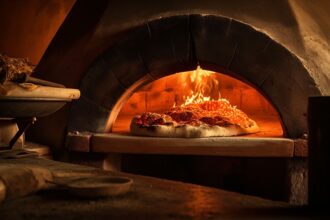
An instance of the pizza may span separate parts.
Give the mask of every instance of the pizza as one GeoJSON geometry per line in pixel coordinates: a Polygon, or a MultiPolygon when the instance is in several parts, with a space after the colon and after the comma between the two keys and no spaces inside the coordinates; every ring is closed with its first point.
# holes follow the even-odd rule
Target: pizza
{"type": "Polygon", "coordinates": [[[157,113],[147,112],[134,116],[131,121],[130,128],[131,133],[135,135],[162,137],[184,137],[188,138],[209,137],[216,137],[233,136],[245,134],[255,133],[260,130],[256,122],[248,117],[244,112],[231,105],[227,99],[220,99],[216,101],[206,101],[199,103],[193,103],[181,106],[174,107],[163,113],[157,113]]]}

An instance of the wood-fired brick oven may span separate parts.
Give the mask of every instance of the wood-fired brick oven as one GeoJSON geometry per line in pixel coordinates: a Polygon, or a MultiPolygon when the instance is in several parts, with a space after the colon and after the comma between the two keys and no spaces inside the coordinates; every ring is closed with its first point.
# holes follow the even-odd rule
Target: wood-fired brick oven
{"type": "Polygon", "coordinates": [[[202,68],[226,73],[234,72],[237,76],[253,85],[265,94],[277,109],[283,121],[284,128],[288,137],[300,137],[307,131],[306,116],[307,97],[320,94],[318,89],[306,69],[298,58],[272,39],[248,25],[229,18],[211,15],[193,15],[169,16],[167,17],[153,20],[149,22],[127,30],[125,34],[95,59],[82,79],[80,88],[84,96],[72,107],[69,125],[69,130],[104,132],[108,130],[107,123],[110,116],[110,128],[116,117],[122,103],[140,86],[154,80],[177,72],[195,69],[198,63],[202,68]]]}
{"type": "Polygon", "coordinates": [[[76,5],[57,35],[45,55],[38,68],[40,72],[47,73],[48,78],[53,78],[51,71],[45,71],[52,61],[61,66],[54,69],[67,67],[72,73],[67,75],[66,83],[77,84],[79,80],[83,97],[72,107],[70,120],[68,124],[70,130],[101,132],[106,131],[107,123],[109,117],[117,118],[113,108],[119,99],[125,93],[126,98],[134,91],[136,87],[159,78],[173,73],[195,69],[198,64],[203,68],[225,73],[233,72],[240,78],[248,82],[265,94],[276,108],[281,116],[288,137],[299,137],[307,131],[306,116],[307,96],[321,94],[314,81],[299,58],[269,36],[250,25],[219,14],[209,13],[205,14],[205,9],[201,10],[200,14],[175,11],[171,13],[156,15],[150,14],[149,19],[114,25],[109,17],[107,10],[94,7],[94,13],[105,13],[97,18],[93,13],[93,8],[89,8],[89,15],[87,27],[81,27],[81,33],[69,34],[64,33],[70,31],[70,23],[74,22],[74,17],[83,17],[83,11],[86,3],[81,3],[76,5]],[[79,56],[78,49],[83,44],[84,36],[92,38],[95,42],[85,45],[88,49],[83,55],[86,62],[82,63],[78,62],[66,63],[79,56]],[[70,42],[73,47],[78,47],[75,52],[68,50],[59,60],[60,53],[70,42]],[[80,35],[80,40],[65,38],[73,38],[80,35]]]}
{"type": "Polygon", "coordinates": [[[81,89],[81,98],[56,116],[64,122],[60,124],[56,123],[48,128],[48,133],[59,132],[57,139],[64,141],[66,134],[70,134],[66,142],[71,151],[111,153],[136,153],[159,154],[181,154],[262,157],[288,157],[299,156],[294,147],[301,145],[302,140],[294,141],[307,133],[307,102],[309,96],[321,95],[325,91],[316,79],[315,74],[296,48],[299,43],[296,39],[295,31],[282,30],[273,23],[281,24],[285,27],[297,25],[296,17],[291,10],[290,4],[286,1],[279,1],[273,4],[257,1],[253,4],[245,1],[237,1],[245,11],[235,11],[235,4],[228,1],[162,1],[156,4],[147,0],[140,2],[103,0],[93,4],[78,0],[50,45],[36,70],[36,76],[81,89]],[[206,151],[207,140],[184,140],[168,139],[164,142],[155,141],[161,145],[158,149],[150,144],[150,139],[110,135],[119,112],[126,101],[143,86],[178,72],[195,70],[198,65],[205,69],[231,76],[249,85],[265,97],[275,109],[275,114],[279,116],[285,138],[248,138],[208,139],[215,143],[206,151]],[[127,146],[138,142],[143,147],[133,149],[127,146]],[[171,145],[181,147],[180,151],[167,148],[171,145]],[[234,150],[227,154],[218,147],[234,150]],[[254,148],[261,142],[265,143],[258,151],[254,148]],[[284,150],[277,154],[272,153],[275,148],[284,150]],[[246,144],[254,150],[247,152],[246,144]]]}

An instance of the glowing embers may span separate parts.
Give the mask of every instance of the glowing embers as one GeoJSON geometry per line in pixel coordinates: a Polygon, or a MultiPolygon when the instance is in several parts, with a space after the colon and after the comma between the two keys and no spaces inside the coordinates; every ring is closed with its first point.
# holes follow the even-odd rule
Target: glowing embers
{"type": "Polygon", "coordinates": [[[200,103],[205,101],[218,100],[228,100],[232,106],[236,106],[251,118],[256,121],[262,131],[253,136],[266,136],[271,137],[278,136],[282,136],[283,132],[280,119],[277,112],[272,106],[257,90],[246,84],[227,75],[205,70],[199,68],[196,70],[174,74],[157,80],[144,86],[133,94],[122,107],[116,120],[112,127],[112,132],[129,132],[129,126],[131,118],[135,115],[145,112],[150,112],[163,113],[174,107],[179,107],[195,103],[200,103]]]}

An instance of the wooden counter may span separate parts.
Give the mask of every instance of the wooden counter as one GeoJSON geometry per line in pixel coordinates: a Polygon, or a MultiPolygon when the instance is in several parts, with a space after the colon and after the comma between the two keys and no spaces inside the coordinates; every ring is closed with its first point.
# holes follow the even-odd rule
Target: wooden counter
{"type": "MultiPolygon", "coordinates": [[[[62,219],[137,219],[216,219],[220,218],[231,219],[278,219],[286,217],[286,219],[296,219],[299,217],[315,217],[316,220],[321,218],[308,212],[304,209],[291,207],[285,203],[272,201],[260,198],[222,190],[185,183],[122,173],[111,173],[107,172],[110,175],[128,176],[134,180],[134,184],[131,190],[128,194],[122,196],[103,199],[90,200],[77,198],[69,195],[63,190],[56,188],[48,188],[36,194],[25,197],[7,201],[0,205],[1,219],[37,219],[62,219]]],[[[0,160],[0,165],[7,164],[37,165],[45,167],[52,171],[56,179],[70,178],[80,176],[97,175],[105,172],[94,168],[69,164],[42,159],[15,159],[10,160],[0,160]]]]}

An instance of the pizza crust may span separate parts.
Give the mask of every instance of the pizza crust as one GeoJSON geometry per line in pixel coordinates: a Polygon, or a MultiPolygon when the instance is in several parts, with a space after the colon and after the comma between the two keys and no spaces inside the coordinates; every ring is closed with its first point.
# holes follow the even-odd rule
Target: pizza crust
{"type": "Polygon", "coordinates": [[[224,127],[216,125],[211,126],[207,125],[196,126],[188,125],[179,125],[175,126],[167,125],[156,125],[142,126],[135,123],[135,119],[131,121],[130,129],[132,134],[142,136],[162,137],[189,138],[217,137],[234,136],[240,135],[259,132],[259,128],[257,124],[251,119],[252,125],[247,128],[243,128],[237,125],[231,125],[224,127]]]}

